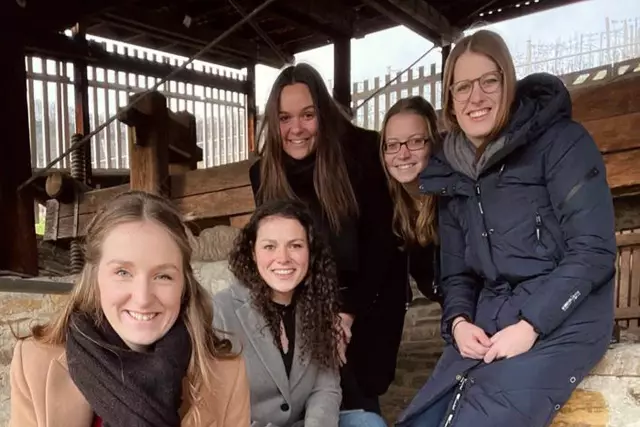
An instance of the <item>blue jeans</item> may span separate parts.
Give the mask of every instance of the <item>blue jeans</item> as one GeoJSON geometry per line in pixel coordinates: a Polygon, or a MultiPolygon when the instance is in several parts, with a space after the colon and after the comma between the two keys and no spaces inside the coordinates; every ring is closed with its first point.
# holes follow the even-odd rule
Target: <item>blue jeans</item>
{"type": "Polygon", "coordinates": [[[361,410],[346,410],[340,412],[339,423],[339,427],[387,427],[387,424],[381,416],[373,412],[368,412],[361,410]]]}
{"type": "Polygon", "coordinates": [[[437,400],[427,408],[410,423],[410,427],[436,427],[440,426],[446,414],[450,402],[454,395],[454,391],[450,391],[437,400]]]}

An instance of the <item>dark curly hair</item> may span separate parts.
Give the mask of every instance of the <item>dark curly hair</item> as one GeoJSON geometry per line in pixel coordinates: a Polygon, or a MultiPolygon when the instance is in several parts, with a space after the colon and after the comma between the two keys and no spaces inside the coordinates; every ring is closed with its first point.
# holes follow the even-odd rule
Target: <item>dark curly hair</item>
{"type": "Polygon", "coordinates": [[[305,204],[297,200],[270,200],[256,209],[249,222],[242,230],[229,257],[229,266],[231,271],[250,291],[253,306],[264,317],[277,346],[281,338],[281,314],[272,303],[272,290],[260,275],[253,256],[257,233],[263,219],[272,215],[297,220],[306,231],[309,248],[309,269],[307,275],[296,288],[294,298],[296,306],[296,321],[301,323],[301,337],[296,336],[296,340],[300,340],[301,353],[298,357],[308,357],[323,367],[336,368],[339,363],[338,353],[339,293],[336,267],[329,246],[318,230],[310,213],[305,204]]]}

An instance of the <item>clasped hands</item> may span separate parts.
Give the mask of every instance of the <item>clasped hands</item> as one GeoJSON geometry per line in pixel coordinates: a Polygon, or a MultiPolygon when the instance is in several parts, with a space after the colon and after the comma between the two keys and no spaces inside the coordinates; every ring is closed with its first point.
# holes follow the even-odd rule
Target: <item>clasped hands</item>
{"type": "Polygon", "coordinates": [[[490,363],[498,359],[514,357],[530,350],[538,337],[532,325],[522,319],[517,323],[507,327],[498,332],[490,338],[487,335],[482,329],[472,323],[461,317],[456,317],[452,324],[452,334],[460,353],[463,357],[475,359],[483,359],[485,363],[490,363]]]}

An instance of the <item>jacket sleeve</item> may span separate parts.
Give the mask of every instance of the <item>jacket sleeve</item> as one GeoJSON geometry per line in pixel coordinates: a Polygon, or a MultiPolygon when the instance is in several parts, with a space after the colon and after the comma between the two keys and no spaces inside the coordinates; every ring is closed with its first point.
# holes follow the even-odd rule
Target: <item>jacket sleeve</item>
{"type": "Polygon", "coordinates": [[[521,318],[528,321],[542,337],[550,333],[562,323],[589,294],[607,283],[614,277],[616,256],[615,220],[612,197],[607,181],[604,161],[595,143],[583,126],[572,122],[554,140],[547,154],[545,161],[547,188],[552,205],[563,233],[565,244],[564,257],[556,268],[548,274],[540,277],[529,288],[533,291],[521,311],[521,318]]]}
{"type": "Polygon", "coordinates": [[[342,397],[339,373],[333,370],[322,369],[318,372],[314,386],[305,404],[305,414],[304,427],[338,427],[340,407],[342,397]]]}
{"type": "Polygon", "coordinates": [[[35,412],[34,406],[27,381],[25,375],[23,360],[23,341],[18,341],[15,347],[10,368],[10,416],[9,427],[37,427],[38,423],[35,412]]]}
{"type": "Polygon", "coordinates": [[[475,316],[475,310],[480,288],[479,278],[465,263],[465,241],[463,232],[458,222],[452,214],[448,206],[451,200],[442,198],[439,204],[439,234],[441,242],[441,289],[443,296],[443,312],[441,322],[443,339],[450,344],[454,344],[451,334],[451,323],[457,317],[462,316],[472,323],[475,316]]]}
{"type": "Polygon", "coordinates": [[[245,362],[242,356],[238,356],[239,360],[238,366],[238,372],[230,398],[226,417],[224,427],[250,426],[250,390],[246,370],[245,362]]]}

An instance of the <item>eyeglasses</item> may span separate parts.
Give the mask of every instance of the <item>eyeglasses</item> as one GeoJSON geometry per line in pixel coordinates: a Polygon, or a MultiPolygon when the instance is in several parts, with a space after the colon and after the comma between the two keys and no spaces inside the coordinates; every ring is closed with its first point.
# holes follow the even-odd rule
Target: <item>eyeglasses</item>
{"type": "Polygon", "coordinates": [[[491,71],[475,79],[458,81],[452,84],[450,90],[455,100],[461,102],[465,102],[470,98],[475,82],[479,82],[479,85],[482,91],[487,94],[495,93],[502,85],[503,77],[501,71],[491,71]]]}
{"type": "Polygon", "coordinates": [[[428,141],[428,139],[423,137],[415,137],[409,139],[405,141],[396,141],[384,142],[383,149],[385,154],[393,154],[398,153],[403,145],[407,147],[408,150],[412,151],[416,151],[424,148],[428,141]]]}

